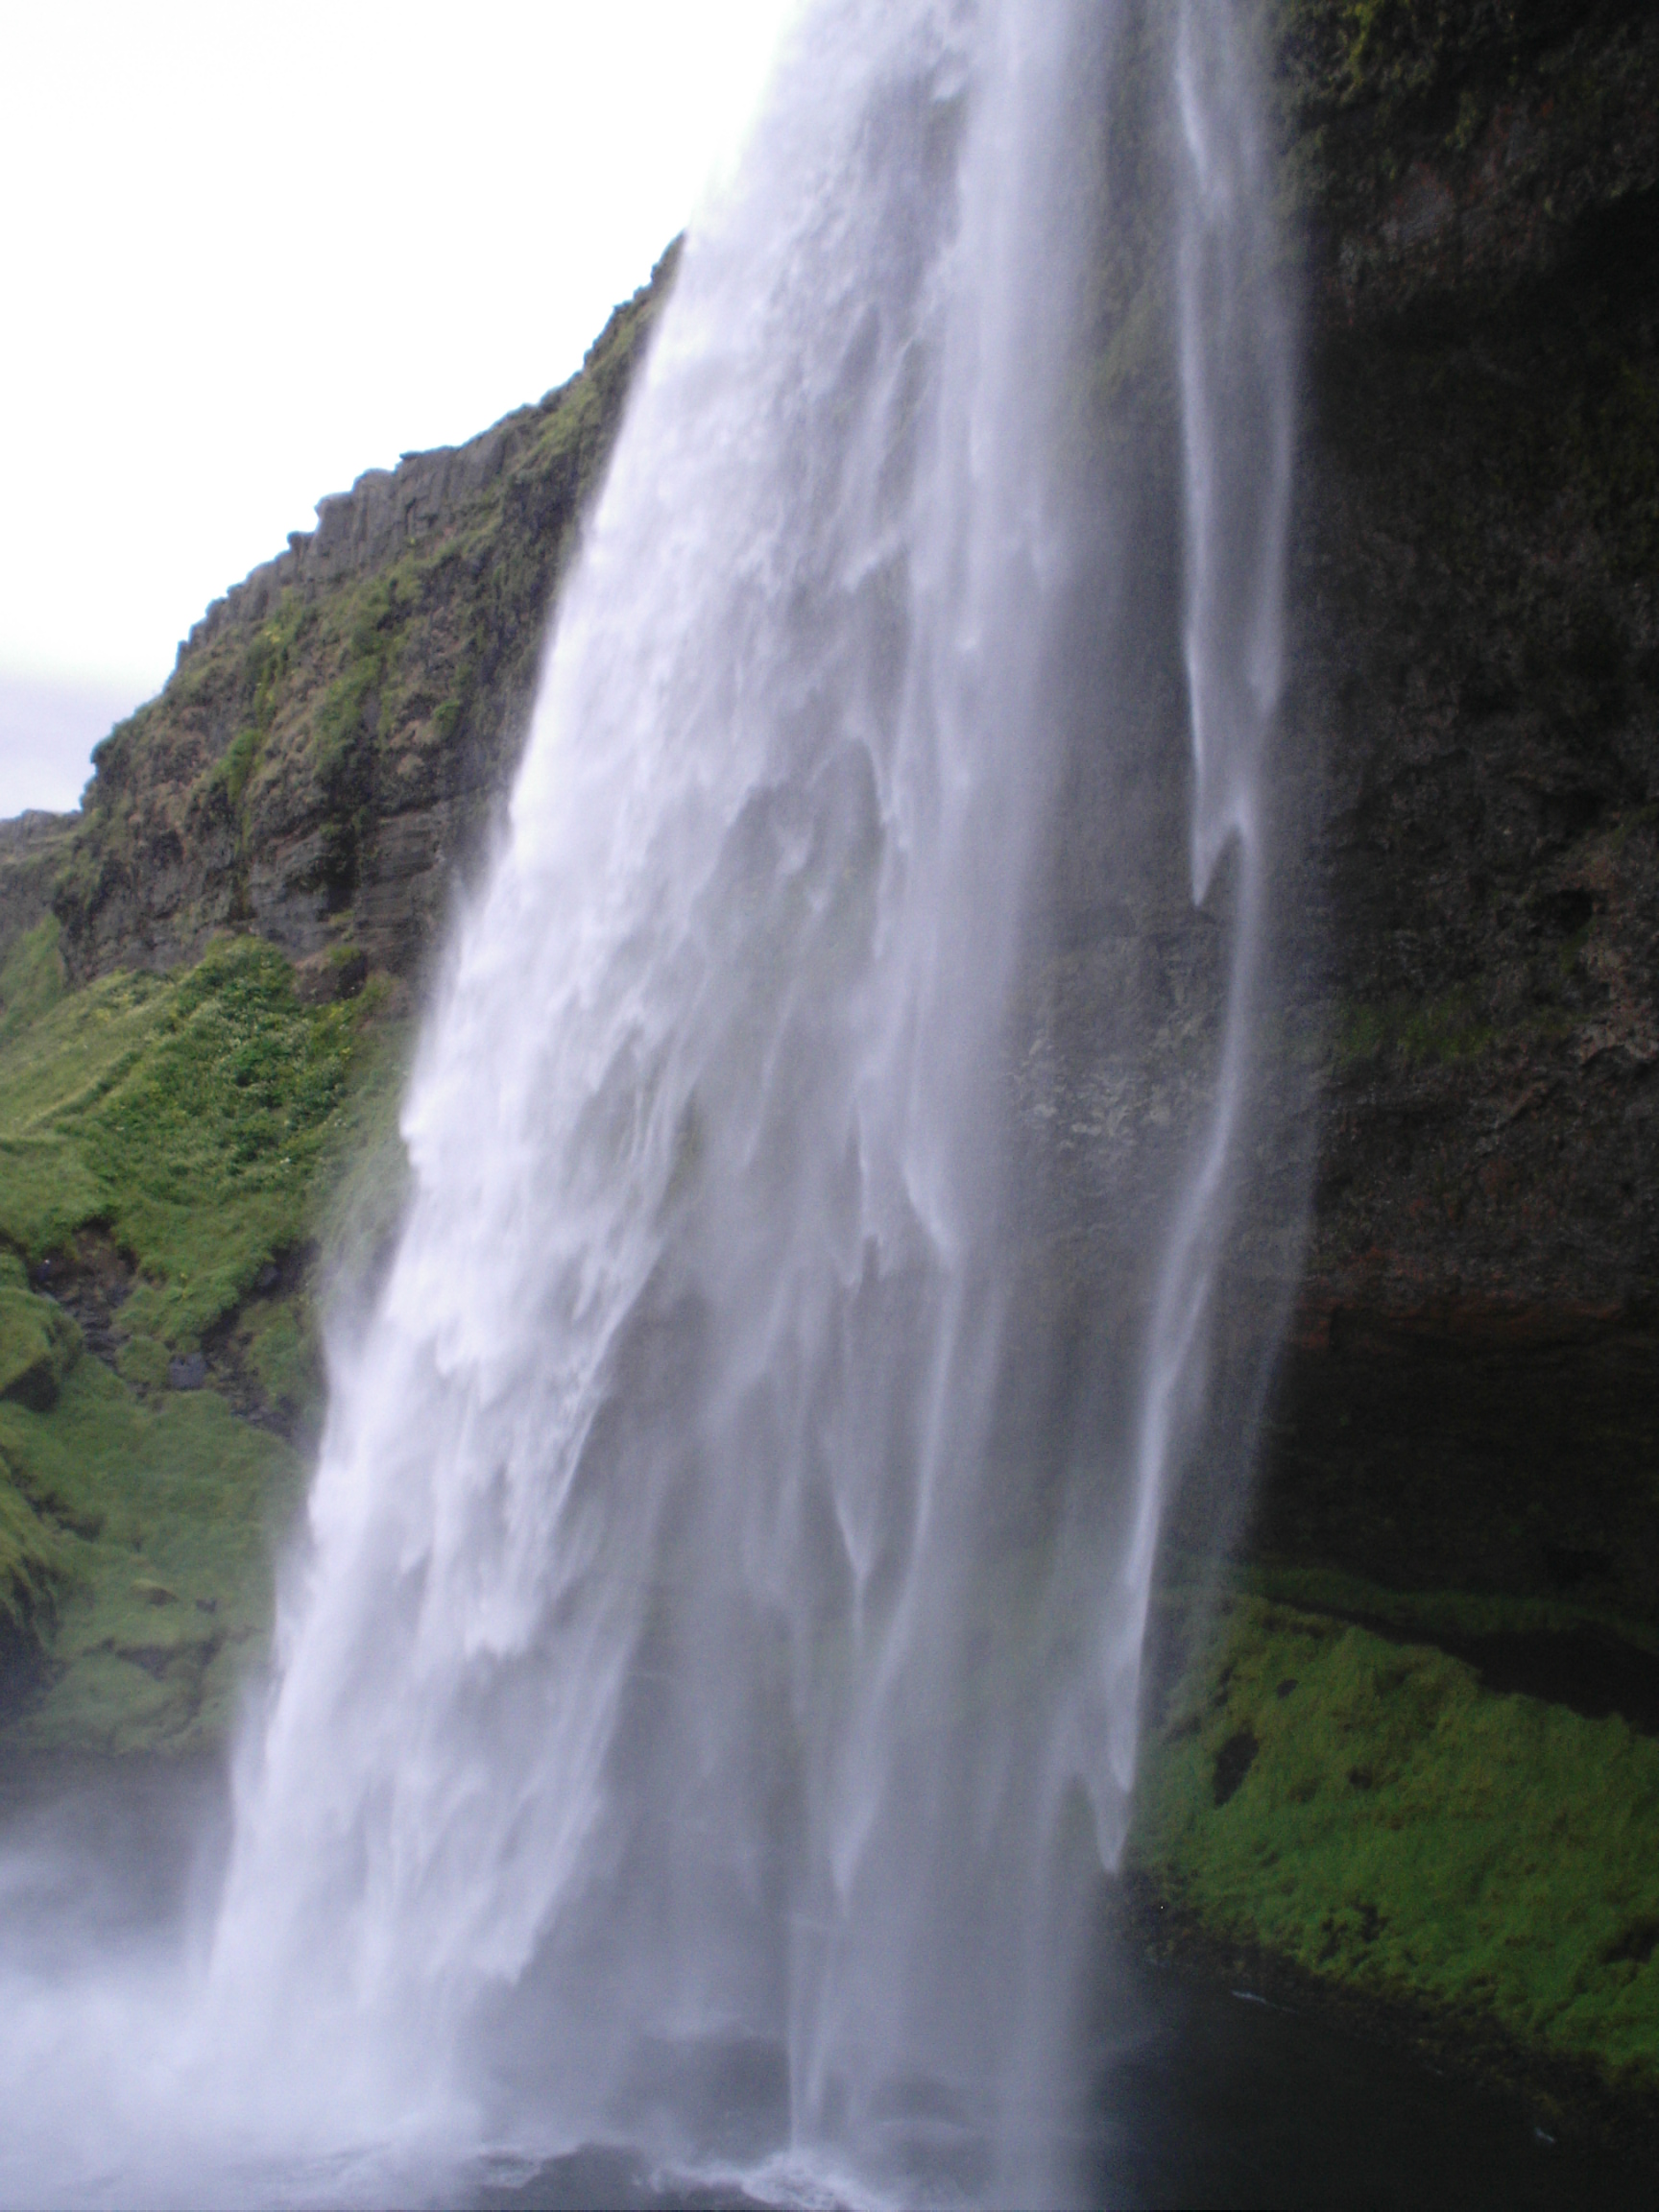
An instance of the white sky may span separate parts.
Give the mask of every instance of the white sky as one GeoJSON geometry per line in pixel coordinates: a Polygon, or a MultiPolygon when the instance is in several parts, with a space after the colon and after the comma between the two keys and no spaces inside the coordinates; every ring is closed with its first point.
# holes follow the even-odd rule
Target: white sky
{"type": "Polygon", "coordinates": [[[93,743],[168,676],[177,644],[211,599],[313,522],[315,501],[406,450],[461,441],[573,373],[613,304],[631,294],[737,149],[793,0],[469,0],[469,5],[146,4],[39,3],[9,10],[0,89],[0,421],[10,448],[0,541],[0,813],[76,804],[93,743]]]}

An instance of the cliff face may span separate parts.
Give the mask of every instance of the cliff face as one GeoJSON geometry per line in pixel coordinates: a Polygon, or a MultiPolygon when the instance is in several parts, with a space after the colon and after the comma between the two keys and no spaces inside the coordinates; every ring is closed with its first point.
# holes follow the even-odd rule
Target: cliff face
{"type": "Polygon", "coordinates": [[[1286,83],[1292,176],[1310,227],[1311,366],[1297,574],[1296,695],[1290,703],[1316,749],[1322,814],[1315,890],[1328,964],[1328,1071],[1311,1243],[1255,1539],[1270,1554],[1338,1562],[1382,1579],[1562,1595],[1649,1622],[1659,1615],[1659,24],[1645,7],[1405,5],[1288,7],[1286,83]]]}
{"type": "MultiPolygon", "coordinates": [[[[1659,1431],[1659,22],[1633,0],[1279,0],[1268,9],[1290,201],[1303,229],[1309,368],[1295,561],[1288,742],[1304,762],[1287,846],[1306,855],[1290,881],[1323,967],[1305,977],[1299,1035],[1323,1042],[1318,1178],[1305,1274],[1252,1538],[1259,1552],[1395,1578],[1563,1595],[1644,1621],[1659,1610],[1659,1525],[1649,1470],[1659,1431]]],[[[547,607],[667,278],[668,263],[603,333],[579,378],[465,445],[368,475],[197,625],[165,691],[102,746],[85,816],[7,825],[0,847],[0,937],[14,937],[51,896],[70,978],[192,961],[218,929],[253,930],[301,963],[301,991],[324,998],[370,970],[415,974],[518,757],[547,607]]],[[[1087,1237],[1124,1203],[1217,978],[1214,924],[1183,904],[1180,667],[1172,655],[1140,685],[1160,765],[1137,793],[1074,790],[1055,865],[1066,936],[1025,1057],[1025,1102],[1046,1123],[1055,1206],[1087,1237]],[[1112,1009],[1166,999],[1165,1066],[1114,1090],[1112,1009]],[[1134,915],[1094,912],[1090,888],[1114,844],[1134,915]]],[[[1107,385],[1134,379],[1118,336],[1141,326],[1108,276],[1101,338],[1107,385]]],[[[1148,539],[1146,601],[1169,600],[1179,549],[1148,539]]],[[[1243,1293],[1271,1307],[1285,1273],[1281,1250],[1243,1293]]],[[[1284,1187],[1264,1195],[1258,1242],[1271,1246],[1284,1187]]],[[[1144,114],[1104,155],[1141,143],[1144,114]]]]}
{"type": "MultiPolygon", "coordinates": [[[[1287,1021],[1268,1051],[1317,1070],[1306,1129],[1317,1162],[1292,1308],[1247,1516],[1215,1603],[1201,1565],[1225,1524],[1226,1473],[1194,1466],[1171,1520],[1159,1623],[1171,1664],[1152,1697],[1126,1891],[1153,1948],[1190,1946],[1232,1983],[1342,2008],[1526,2090],[1546,2134],[1587,2125],[1659,2128],[1659,19],[1623,0],[1279,0],[1270,6],[1290,198],[1303,228],[1308,371],[1293,561],[1282,864],[1287,1021]]],[[[1295,1192],[1258,1166],[1222,1308],[1221,1365],[1285,1298],[1271,1239],[1295,1192]]]]}
{"type": "Polygon", "coordinates": [[[582,502],[603,468],[640,348],[672,274],[670,254],[642,292],[614,314],[577,378],[461,447],[413,455],[319,505],[318,526],[216,603],[189,636],[168,686],[97,749],[94,781],[52,896],[67,972],[76,981],[121,967],[165,969],[197,957],[215,929],[252,929],[325,977],[369,967],[407,975],[417,967],[509,781],[524,735],[548,604],[573,540],[582,502]]]}

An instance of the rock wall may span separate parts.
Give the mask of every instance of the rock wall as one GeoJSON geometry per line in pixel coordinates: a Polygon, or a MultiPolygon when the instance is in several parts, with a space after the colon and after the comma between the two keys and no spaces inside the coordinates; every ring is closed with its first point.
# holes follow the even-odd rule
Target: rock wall
{"type": "Polygon", "coordinates": [[[1254,1539],[1269,1554],[1334,1562],[1385,1580],[1551,1593],[1650,1622],[1659,1609],[1659,20],[1635,5],[1405,5],[1287,7],[1285,88],[1291,172],[1310,230],[1310,386],[1295,588],[1298,634],[1292,710],[1316,758],[1321,823],[1312,900],[1326,949],[1328,1070],[1311,1242],[1254,1539]]]}

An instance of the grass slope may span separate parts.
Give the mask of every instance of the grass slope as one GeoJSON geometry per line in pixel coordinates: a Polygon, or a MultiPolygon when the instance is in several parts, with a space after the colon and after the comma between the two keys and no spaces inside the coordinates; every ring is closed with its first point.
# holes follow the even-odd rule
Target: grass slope
{"type": "Polygon", "coordinates": [[[301,1004],[282,955],[251,936],[218,940],[194,969],[165,976],[119,974],[65,993],[52,921],[16,945],[0,978],[0,1667],[12,1743],[109,1751],[193,1748],[224,1732],[238,1673],[262,1651],[269,1622],[273,1550],[301,1498],[303,1436],[321,1392],[314,1299],[321,1270],[365,1267],[395,1217],[403,1166],[395,1126],[406,1035],[373,982],[350,1003],[301,1004]],[[66,1309],[94,1278],[98,1293],[83,1312],[95,1351],[66,1309]]]}
{"type": "Polygon", "coordinates": [[[301,1502],[301,1462],[290,1445],[238,1418],[213,1391],[169,1394],[148,1407],[100,1361],[83,1357],[47,1412],[0,1403],[0,1508],[23,1501],[52,1536],[53,1633],[45,1682],[5,1732],[12,1746],[111,1752],[192,1750],[221,1739],[230,1722],[240,1676],[263,1655],[270,1627],[273,1556],[301,1502]]]}

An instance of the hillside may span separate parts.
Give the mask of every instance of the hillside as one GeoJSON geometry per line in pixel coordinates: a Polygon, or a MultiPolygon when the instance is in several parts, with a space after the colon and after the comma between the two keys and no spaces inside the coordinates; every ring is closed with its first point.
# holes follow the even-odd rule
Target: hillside
{"type": "Polygon", "coordinates": [[[673,269],[668,256],[648,286],[615,313],[573,381],[457,450],[409,456],[320,506],[318,528],[214,605],[185,641],[169,685],[100,746],[83,816],[27,815],[0,828],[0,1694],[13,1746],[180,1749],[221,1741],[269,1623],[271,1561],[295,1513],[323,1403],[318,1304],[367,1282],[397,1215],[403,1164],[395,1122],[415,988],[448,905],[483,851],[523,737],[548,604],[614,435],[630,377],[673,269]]]}

